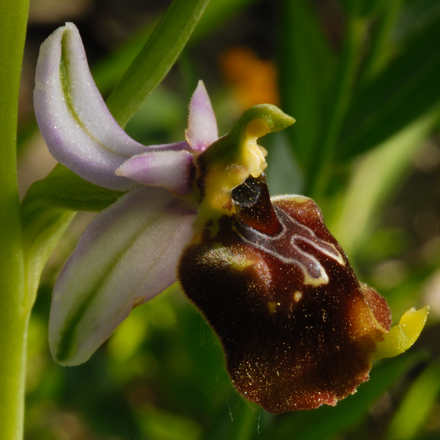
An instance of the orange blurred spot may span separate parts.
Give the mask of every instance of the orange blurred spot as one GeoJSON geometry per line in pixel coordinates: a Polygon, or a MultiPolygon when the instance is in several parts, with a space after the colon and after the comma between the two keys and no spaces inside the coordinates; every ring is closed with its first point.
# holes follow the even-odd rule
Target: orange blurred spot
{"type": "Polygon", "coordinates": [[[279,96],[277,88],[277,71],[275,65],[272,61],[262,60],[258,58],[252,50],[242,47],[227,50],[220,58],[220,65],[226,79],[231,85],[235,96],[240,105],[245,109],[257,104],[266,103],[277,105],[279,104],[279,96]]]}

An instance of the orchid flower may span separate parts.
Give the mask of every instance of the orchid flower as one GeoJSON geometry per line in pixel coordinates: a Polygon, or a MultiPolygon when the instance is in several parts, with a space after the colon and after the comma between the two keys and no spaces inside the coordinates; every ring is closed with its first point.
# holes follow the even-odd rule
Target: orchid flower
{"type": "Polygon", "coordinates": [[[252,107],[241,117],[228,135],[218,138],[215,116],[205,88],[200,82],[190,101],[188,128],[183,142],[145,147],[129,137],[111,116],[91,77],[79,33],[74,25],[68,24],[53,33],[42,46],[36,76],[35,104],[38,123],[53,156],[84,179],[105,188],[121,191],[121,197],[91,222],[63,269],[54,288],[49,330],[51,351],[55,360],[64,365],[76,365],[86,361],[133,309],[161,292],[178,278],[189,299],[196,305],[219,336],[225,352],[227,367],[233,384],[247,398],[274,413],[334,404],[351,393],[368,378],[372,360],[401,354],[415,342],[425,323],[429,308],[408,310],[395,327],[391,328],[391,313],[384,299],[373,289],[359,282],[344,252],[325,226],[320,210],[311,199],[298,195],[270,197],[264,176],[266,151],[256,143],[258,138],[291,125],[295,121],[273,106],[265,104],[252,107]]]}

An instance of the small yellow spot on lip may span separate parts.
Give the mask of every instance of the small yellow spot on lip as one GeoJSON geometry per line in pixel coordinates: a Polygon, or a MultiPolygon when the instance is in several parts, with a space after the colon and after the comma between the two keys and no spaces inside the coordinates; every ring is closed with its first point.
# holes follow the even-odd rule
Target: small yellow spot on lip
{"type": "Polygon", "coordinates": [[[295,291],[293,295],[293,297],[295,301],[295,302],[299,302],[302,298],[303,294],[301,291],[295,291]]]}
{"type": "Polygon", "coordinates": [[[301,204],[301,203],[305,203],[310,201],[311,200],[307,197],[299,195],[295,195],[290,197],[291,200],[301,204]]]}
{"type": "Polygon", "coordinates": [[[277,305],[279,305],[279,303],[277,303],[274,301],[269,301],[267,304],[269,312],[271,315],[275,313],[276,311],[277,305]]]}

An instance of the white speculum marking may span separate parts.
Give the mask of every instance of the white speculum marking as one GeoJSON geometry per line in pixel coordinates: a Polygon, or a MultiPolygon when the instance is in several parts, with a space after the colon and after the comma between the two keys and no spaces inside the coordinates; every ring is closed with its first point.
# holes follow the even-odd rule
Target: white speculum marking
{"type": "Polygon", "coordinates": [[[305,285],[318,286],[328,284],[329,278],[325,269],[317,258],[313,255],[299,247],[298,244],[302,242],[314,248],[324,256],[333,260],[342,266],[345,266],[345,262],[342,256],[336,247],[330,243],[318,238],[313,231],[290,217],[277,207],[274,207],[277,212],[278,217],[283,228],[281,232],[275,236],[269,236],[252,229],[252,241],[245,237],[238,229],[237,231],[241,238],[247,243],[279,259],[284,263],[296,265],[303,273],[305,285]]]}

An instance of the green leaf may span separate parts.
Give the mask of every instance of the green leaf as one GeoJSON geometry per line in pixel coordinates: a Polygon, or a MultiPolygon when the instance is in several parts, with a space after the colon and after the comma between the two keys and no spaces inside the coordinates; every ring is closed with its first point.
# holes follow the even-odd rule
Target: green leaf
{"type": "Polygon", "coordinates": [[[316,410],[293,413],[281,420],[279,424],[263,439],[272,440],[283,440],[291,437],[294,431],[295,437],[302,440],[331,439],[336,434],[347,430],[357,424],[378,398],[404,374],[417,358],[417,354],[400,356],[383,362],[372,370],[370,381],[360,386],[356,394],[348,397],[343,401],[339,402],[336,407],[324,406],[316,410]]]}
{"type": "Polygon", "coordinates": [[[178,440],[196,440],[200,439],[201,427],[195,420],[180,416],[174,413],[159,409],[152,405],[143,409],[142,417],[139,417],[139,422],[147,438],[155,439],[178,440]]]}
{"type": "Polygon", "coordinates": [[[393,194],[402,177],[408,169],[411,161],[423,141],[433,128],[436,122],[438,111],[431,111],[410,124],[392,137],[364,156],[355,168],[344,193],[341,206],[335,216],[335,221],[326,222],[348,255],[355,255],[381,219],[380,212],[393,194]]]}
{"type": "Polygon", "coordinates": [[[391,58],[398,43],[393,32],[396,26],[396,22],[401,12],[403,0],[388,0],[385,2],[382,1],[380,10],[376,12],[373,21],[368,50],[363,63],[363,69],[361,81],[366,83],[378,74],[387,64],[391,58]]]}
{"type": "MultiPolygon", "coordinates": [[[[155,19],[147,24],[144,28],[137,33],[128,41],[124,43],[112,53],[102,61],[91,67],[91,70],[95,81],[101,93],[108,94],[114,86],[122,77],[133,61],[142,49],[146,40],[150,37],[159,20],[155,19]]],[[[251,3],[255,2],[255,0],[211,0],[191,36],[186,47],[190,47],[196,44],[219,27],[227,20],[251,3]]]]}
{"type": "Polygon", "coordinates": [[[47,177],[34,183],[29,189],[22,203],[22,215],[24,220],[35,211],[45,208],[55,208],[67,210],[99,212],[115,202],[124,192],[109,190],[93,184],[83,179],[63,165],[58,164],[47,177]]]}
{"type": "Polygon", "coordinates": [[[347,18],[342,54],[339,60],[336,73],[327,98],[325,119],[322,132],[318,140],[313,146],[306,176],[305,193],[319,200],[329,187],[329,183],[333,176],[336,151],[338,147],[338,141],[346,115],[349,111],[363,49],[363,44],[366,34],[368,21],[356,17],[347,18]]]}
{"type": "Polygon", "coordinates": [[[376,79],[357,94],[346,119],[339,146],[338,156],[340,160],[347,160],[374,147],[388,138],[440,102],[440,83],[437,78],[440,70],[440,46],[433,43],[440,40],[440,18],[415,36],[404,50],[376,79]]]}
{"type": "Polygon", "coordinates": [[[90,67],[94,80],[101,93],[106,96],[110,93],[113,88],[121,79],[125,73],[142,49],[145,43],[152,33],[158,22],[158,18],[150,22],[130,39],[124,43],[96,64],[90,67]]]}
{"type": "Polygon", "coordinates": [[[284,111],[297,119],[297,124],[292,128],[288,130],[295,153],[302,164],[307,163],[312,152],[311,147],[316,141],[322,124],[324,101],[335,66],[335,59],[326,39],[320,24],[311,7],[309,1],[301,0],[285,0],[280,18],[280,46],[279,67],[281,95],[283,100],[282,107],[284,111]]]}
{"type": "Polygon", "coordinates": [[[426,368],[412,384],[390,424],[387,438],[392,439],[406,440],[419,438],[417,435],[421,430],[435,403],[440,392],[440,358],[437,358],[426,368]]]}
{"type": "Polygon", "coordinates": [[[121,80],[116,86],[107,100],[107,105],[115,118],[121,126],[125,126],[131,117],[138,111],[149,95],[164,78],[173,65],[186,44],[192,32],[200,19],[209,0],[174,0],[162,20],[156,28],[139,54],[121,80]]]}
{"type": "Polygon", "coordinates": [[[28,310],[33,306],[38,288],[40,277],[47,260],[58,243],[75,214],[74,212],[50,208],[45,208],[35,211],[26,217],[26,224],[23,230],[23,250],[25,262],[25,279],[26,291],[25,306],[28,310]]]}

